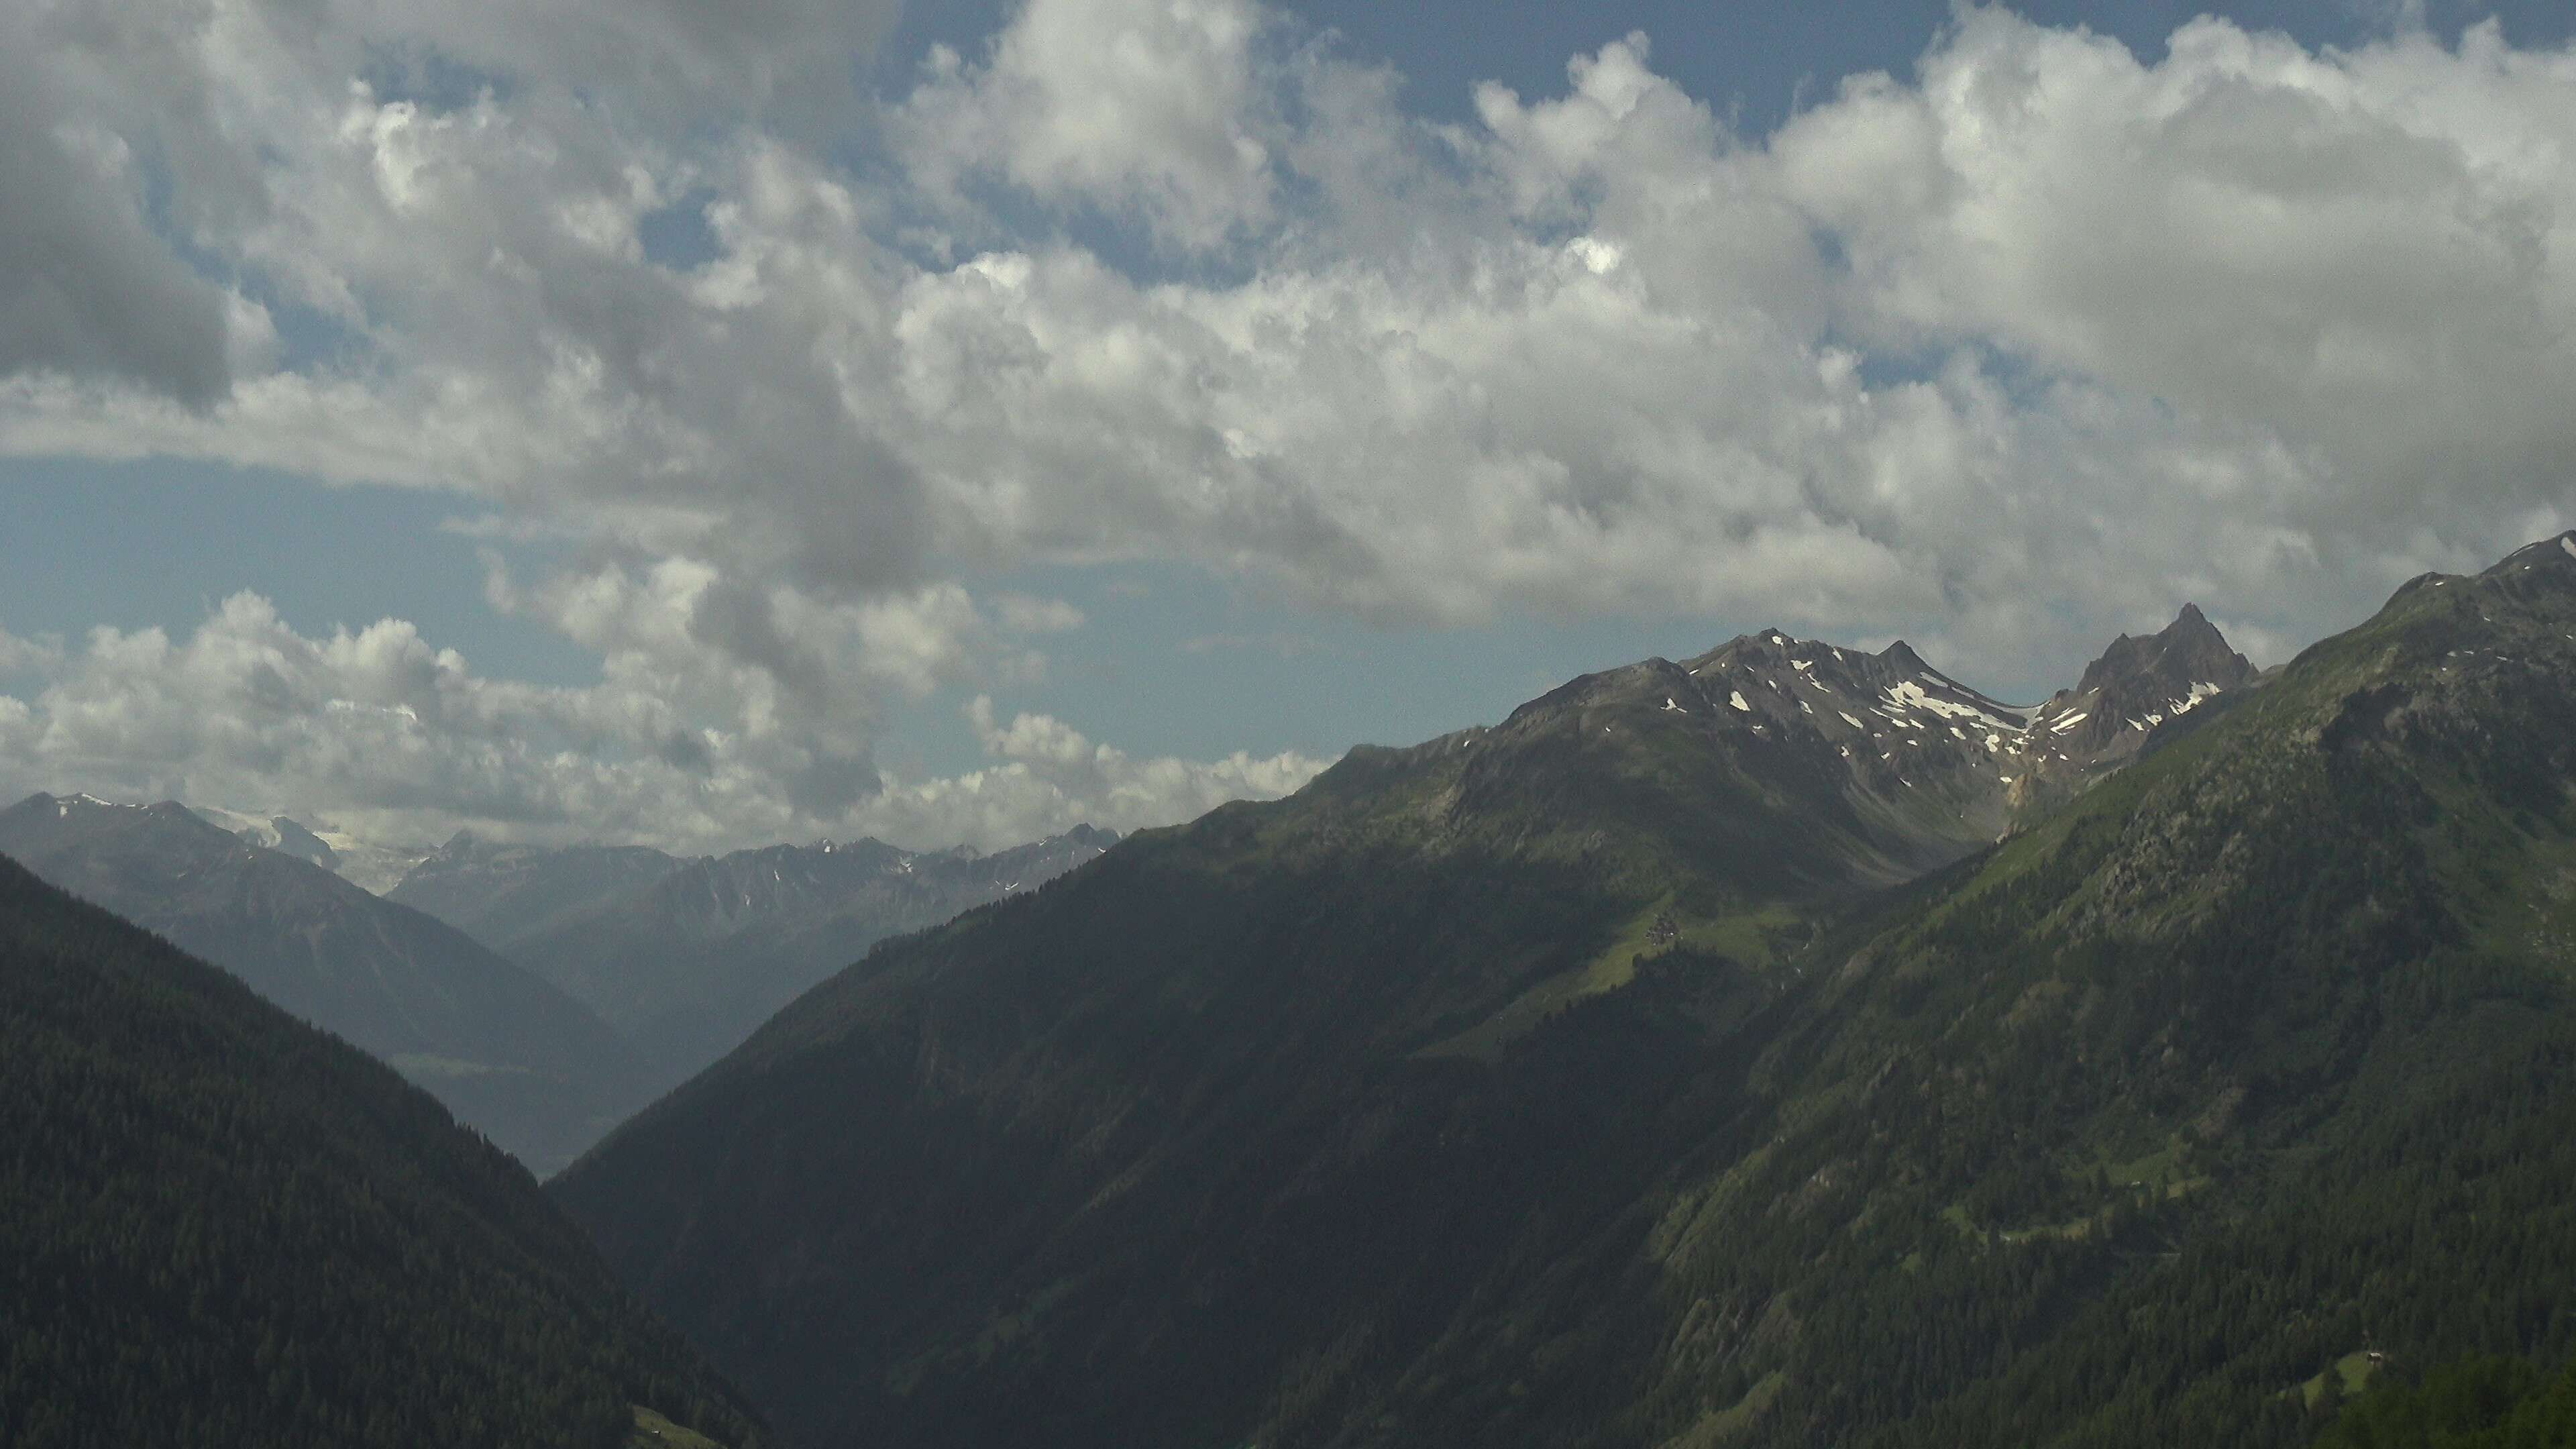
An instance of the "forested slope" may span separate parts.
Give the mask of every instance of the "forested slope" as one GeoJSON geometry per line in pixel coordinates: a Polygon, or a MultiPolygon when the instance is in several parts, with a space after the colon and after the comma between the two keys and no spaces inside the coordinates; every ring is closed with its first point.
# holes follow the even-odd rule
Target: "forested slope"
{"type": "Polygon", "coordinates": [[[583,1006],[541,979],[426,914],[374,896],[316,863],[252,844],[173,802],[136,806],[39,794],[0,811],[0,850],[46,881],[163,935],[185,950],[236,975],[267,1000],[387,1061],[543,1174],[557,1170],[652,1095],[653,1082],[631,1046],[583,1006]]]}
{"type": "Polygon", "coordinates": [[[241,982],[0,859],[0,1282],[0,1438],[15,1449],[67,1446],[619,1446],[648,1408],[740,1449],[761,1439],[752,1414],[685,1343],[629,1297],[518,1164],[387,1067],[260,1000],[241,982]]]}
{"type": "Polygon", "coordinates": [[[2368,1391],[2342,1409],[2333,1425],[2317,1442],[2316,1449],[2561,1449],[2576,1444],[2576,1360],[2552,1376],[2522,1358],[2506,1355],[2481,1355],[2436,1364],[2422,1373],[2388,1373],[2370,1384],[2368,1391]]]}
{"type": "Polygon", "coordinates": [[[1783,705],[1724,736],[1684,712],[1673,665],[1578,680],[1495,729],[1351,758],[1296,797],[1141,836],[1043,891],[874,953],[576,1165],[555,1188],[625,1273],[764,1399],[794,1442],[1354,1445],[2301,1444],[2355,1363],[2576,1351],[2576,809],[2576,539],[2549,539],[2475,578],[2418,579],[2369,623],[2154,730],[2130,763],[2005,843],[1888,893],[1858,891],[1891,860],[1938,858],[1878,832],[1937,814],[1855,806],[1783,705]]]}

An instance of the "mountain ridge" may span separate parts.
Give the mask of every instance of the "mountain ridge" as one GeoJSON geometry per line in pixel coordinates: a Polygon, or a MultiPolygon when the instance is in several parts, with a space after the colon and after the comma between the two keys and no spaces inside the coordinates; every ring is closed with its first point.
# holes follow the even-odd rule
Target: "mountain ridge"
{"type": "MultiPolygon", "coordinates": [[[[2303,1444],[2301,1386],[2372,1343],[2407,1356],[2576,1349],[2576,1203],[2576,739],[2576,535],[2468,579],[2426,578],[2261,684],[2202,697],[2063,797],[1979,842],[2013,742],[1969,730],[1997,705],[1944,695],[1913,658],[1815,652],[1774,630],[1681,664],[1658,660],[1569,681],[1496,727],[1348,757],[1297,795],[1138,835],[1071,876],[871,953],[602,1144],[551,1188],[637,1288],[689,1324],[798,1442],[1391,1445],[1780,1446],[2303,1444]],[[1890,889],[1872,840],[1954,856],[1890,889]]],[[[2132,647],[2094,682],[2160,681],[2132,647]]],[[[2043,720],[2020,754],[2062,751],[2043,720]]]]}
{"type": "MultiPolygon", "coordinates": [[[[1374,1443],[1372,1399],[1422,1375],[1506,1387],[1525,1374],[1458,1347],[1537,1331],[1518,1319],[1476,1330],[1470,1304],[1491,1300],[1536,1313],[1533,1283],[1631,1280],[1647,1216],[1615,1246],[1581,1223],[1631,1221],[1633,1190],[1672,1199],[1671,1165],[1759,1148],[1777,1111],[1756,1073],[1763,1047],[1811,1033],[1812,972],[1892,885],[1974,869],[2015,826],[2014,777],[2037,752],[2081,753],[1898,645],[1870,654],[1766,630],[1679,662],[1657,658],[1568,680],[1503,720],[1403,748],[1357,748],[1295,795],[1140,834],[1057,882],[884,947],[798,1000],[728,1058],[625,1126],[553,1185],[639,1289],[686,1318],[793,1436],[820,1442],[940,1433],[957,1443],[1014,1442],[1046,1403],[1058,1442],[1374,1443]],[[1097,1382],[1074,1364],[1126,1366],[1097,1382]]],[[[1409,1439],[1423,1404],[1398,1414],[1400,1442],[1594,1442],[1638,1442],[1619,1414],[1503,1433],[1512,1416],[1442,1400],[1446,1438],[1409,1439]]],[[[1651,1296],[1567,1321],[1629,1375],[1661,1333],[1651,1296]]]]}
{"type": "Polygon", "coordinates": [[[382,896],[428,852],[425,847],[387,844],[359,837],[327,824],[309,824],[280,811],[244,812],[192,803],[191,813],[255,845],[277,850],[317,864],[375,895],[382,896]]]}
{"type": "Polygon", "coordinates": [[[1080,825],[1063,834],[984,856],[968,850],[910,851],[871,839],[768,846],[685,860],[641,847],[498,845],[462,833],[413,870],[388,898],[440,915],[579,1000],[636,1043],[657,1087],[677,1083],[734,1046],[796,994],[861,957],[878,939],[938,924],[964,909],[1026,888],[1098,854],[1118,837],[1080,825]]]}
{"type": "Polygon", "coordinates": [[[644,1087],[629,1047],[585,1007],[441,921],[373,895],[312,861],[257,846],[173,801],[140,806],[38,793],[0,812],[0,848],[49,882],[117,911],[242,977],[265,998],[395,1064],[464,1116],[546,1171],[562,1164],[643,1099],[644,1087]]]}

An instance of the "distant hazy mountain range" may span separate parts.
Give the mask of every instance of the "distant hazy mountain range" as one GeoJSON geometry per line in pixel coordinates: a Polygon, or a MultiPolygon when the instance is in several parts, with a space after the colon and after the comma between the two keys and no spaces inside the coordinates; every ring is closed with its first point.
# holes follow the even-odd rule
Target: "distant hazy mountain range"
{"type": "Polygon", "coordinates": [[[962,910],[1024,890],[1099,854],[1116,836],[1087,828],[989,856],[963,850],[914,854],[870,840],[682,859],[643,846],[543,848],[483,842],[466,833],[410,862],[387,897],[372,896],[353,880],[404,856],[342,834],[200,807],[119,805],[83,795],[37,795],[0,814],[0,850],[56,884],[139,922],[238,974],[269,999],[391,1062],[544,1174],[561,1167],[629,1112],[731,1049],[780,1006],[890,935],[938,924],[962,910]]]}
{"type": "MultiPolygon", "coordinates": [[[[2304,1445],[2337,1392],[2374,1369],[2476,1351],[2565,1357],[2576,1338],[2576,534],[2536,543],[2476,577],[2420,577],[2370,620],[2261,678],[2191,609],[2154,637],[2122,640],[2043,706],[2004,705],[1895,647],[1869,654],[1767,630],[1686,661],[1651,660],[1571,681],[1491,727],[1349,756],[1294,795],[1139,834],[1073,875],[879,949],[816,988],[550,1185],[633,1285],[695,1335],[795,1443],[1669,1448],[2304,1445]]],[[[705,911],[737,897],[730,877],[688,894],[705,911]]]]}
{"type": "Polygon", "coordinates": [[[414,867],[388,896],[455,924],[588,1005],[639,1048],[657,1086],[674,1085],[732,1048],[780,1007],[889,936],[937,925],[965,910],[1028,890],[1098,855],[1117,840],[1114,833],[1080,826],[1064,835],[984,856],[968,850],[911,852],[876,841],[771,847],[685,860],[640,847],[537,848],[493,843],[462,833],[414,867]]]}
{"type": "Polygon", "coordinates": [[[364,839],[329,826],[310,827],[282,814],[250,814],[192,803],[189,808],[198,815],[256,845],[274,849],[331,870],[372,893],[382,895],[431,852],[428,846],[389,845],[364,839]]]}
{"type": "Polygon", "coordinates": [[[588,1009],[539,977],[425,913],[379,898],[309,860],[249,842],[173,802],[143,806],[38,794],[0,812],[0,850],[44,879],[163,935],[182,948],[232,971],[268,1000],[389,1062],[543,1174],[560,1166],[647,1098],[650,1081],[634,1050],[588,1009]]]}

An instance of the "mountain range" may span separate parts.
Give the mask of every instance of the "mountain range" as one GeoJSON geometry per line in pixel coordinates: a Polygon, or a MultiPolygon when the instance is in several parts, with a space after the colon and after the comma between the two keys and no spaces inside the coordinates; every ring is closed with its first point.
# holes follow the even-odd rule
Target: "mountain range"
{"type": "Polygon", "coordinates": [[[543,1174],[561,1166],[649,1096],[649,1079],[633,1049],[589,1010],[537,976],[427,914],[378,898],[313,861],[252,843],[174,802],[140,806],[40,793],[0,812],[0,850],[57,887],[106,907],[241,977],[263,997],[394,1065],[543,1174]]]}
{"type": "Polygon", "coordinates": [[[2477,575],[2412,579],[2369,621],[2258,674],[2195,609],[2106,653],[2042,705],[2010,706],[1937,671],[1902,643],[1871,653],[1771,631],[1570,681],[1491,727],[1349,756],[1294,795],[1120,840],[1087,830],[988,858],[835,842],[684,861],[642,849],[449,842],[397,886],[597,995],[639,1033],[845,964],[538,1190],[529,1174],[380,1065],[257,998],[264,995],[400,1065],[474,1121],[521,1109],[520,1158],[563,1157],[680,1058],[650,1062],[577,999],[447,924],[332,873],[340,847],[286,818],[216,823],[186,809],[38,795],[0,813],[0,864],[0,1036],[0,1417],[14,1442],[755,1444],[766,1415],[787,1445],[1762,1446],[2559,1444],[2576,1413],[2576,1327],[2576,537],[2576,533],[2542,540],[2477,575]]]}
{"type": "Polygon", "coordinates": [[[623,1274],[745,1386],[791,1444],[1617,1445],[2294,1444],[2374,1367],[2473,1351],[2566,1356],[2576,1337],[2576,737],[2576,534],[2539,542],[2477,576],[2414,579],[2371,620],[2261,677],[2191,608],[2155,637],[2119,640],[2066,692],[2019,709],[1950,680],[1901,644],[1871,654],[1765,630],[1688,661],[1653,660],[1572,681],[1488,728],[1348,756],[1295,795],[1135,836],[1054,882],[874,949],[620,1130],[549,1186],[623,1274]]]}
{"type": "Polygon", "coordinates": [[[1117,836],[1087,827],[1005,852],[910,852],[874,841],[774,847],[685,860],[645,846],[544,847],[483,841],[464,832],[432,852],[388,851],[278,815],[264,819],[167,802],[146,807],[40,793],[0,813],[0,853],[238,973],[267,998],[394,1064],[545,1175],[566,1164],[625,1114],[729,1051],[768,1015],[887,936],[936,924],[964,909],[1025,889],[1103,851],[1117,836]],[[357,884],[392,861],[403,868],[381,899],[357,884]]]}
{"type": "Polygon", "coordinates": [[[556,850],[496,843],[462,833],[412,868],[387,897],[449,921],[586,1004],[637,1047],[657,1088],[674,1084],[719,1058],[786,1003],[887,937],[939,924],[966,909],[1024,891],[1102,853],[1117,835],[1088,827],[988,855],[964,849],[917,853],[872,840],[776,846],[684,860],[642,847],[578,846],[556,850]]]}
{"type": "Polygon", "coordinates": [[[389,844],[365,839],[326,824],[308,825],[281,813],[247,813],[197,804],[190,806],[191,812],[255,845],[280,851],[323,867],[376,895],[384,895],[430,852],[426,846],[389,844]]]}

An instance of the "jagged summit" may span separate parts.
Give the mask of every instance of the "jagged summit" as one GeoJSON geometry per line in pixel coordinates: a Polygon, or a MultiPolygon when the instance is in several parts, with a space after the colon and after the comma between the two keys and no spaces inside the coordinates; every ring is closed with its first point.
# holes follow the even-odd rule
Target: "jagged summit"
{"type": "MultiPolygon", "coordinates": [[[[1567,731],[1593,752],[1677,748],[1676,730],[1722,752],[1724,774],[1754,780],[1767,809],[1786,808],[1856,844],[1824,851],[1849,862],[1893,861],[1896,875],[1917,871],[1997,838],[2016,820],[2132,757],[2156,729],[2223,692],[2252,684],[2256,671],[2195,605],[2186,604],[2169,627],[2151,636],[2121,636],[2087,667],[2079,684],[2036,707],[2003,702],[1941,671],[1901,638],[1874,652],[1764,628],[1680,662],[1658,658],[1581,677],[1519,708],[1495,731],[1466,731],[1455,743],[1486,753],[1489,774],[1534,738],[1567,731]]],[[[1489,784],[1462,797],[1471,803],[1495,798],[1489,784]]],[[[1632,774],[1664,768],[1641,760],[1620,768],[1632,774]]]]}
{"type": "Polygon", "coordinates": [[[2420,591],[2442,590],[2460,586],[2471,588],[2501,587],[2511,596],[2519,596],[2520,586],[2534,584],[2553,589],[2576,588],[2576,529],[2546,536],[2521,546],[2483,570],[2472,574],[2448,574],[2436,570],[2417,575],[2399,587],[2392,597],[2392,604],[2420,591]]]}
{"type": "Polygon", "coordinates": [[[238,810],[192,803],[184,808],[206,822],[255,846],[276,850],[324,868],[374,894],[383,895],[429,852],[425,845],[369,840],[310,817],[300,819],[283,810],[238,810]]]}
{"type": "Polygon", "coordinates": [[[251,843],[172,800],[148,804],[108,801],[81,791],[61,796],[37,791],[0,813],[0,828],[24,834],[38,830],[53,838],[91,839],[145,835],[158,841],[181,842],[200,852],[211,851],[218,856],[247,851],[251,843]]]}
{"type": "Polygon", "coordinates": [[[1320,789],[1340,794],[1449,753],[1471,760],[1442,811],[1451,831],[1525,837],[1533,831],[1586,840],[1597,822],[1607,838],[1649,820],[1664,851],[1731,861],[1747,883],[1786,894],[1844,890],[1905,879],[1993,841],[2009,821],[2012,750],[2025,731],[2026,714],[1933,668],[1903,643],[1872,653],[1774,629],[1743,635],[1685,661],[1656,658],[1578,678],[1517,709],[1502,725],[1410,751],[1357,754],[1350,769],[1329,773],[1320,789]]]}
{"type": "Polygon", "coordinates": [[[2220,689],[2237,687],[2254,675],[2251,664],[2229,646],[2221,633],[2194,604],[2186,603],[2170,626],[2152,636],[2120,635],[2085,671],[2070,698],[2133,682],[2146,682],[2156,687],[2179,686],[2187,693],[2193,686],[2207,684],[2220,689]]]}
{"type": "Polygon", "coordinates": [[[2486,571],[2486,576],[2501,576],[2526,570],[2537,564],[2543,564],[2555,571],[2576,571],[2576,530],[2570,530],[2532,542],[2508,555],[2486,571]]]}
{"type": "Polygon", "coordinates": [[[1905,640],[1899,639],[1893,642],[1876,657],[1897,668],[1919,671],[1927,670],[1931,667],[1905,640]]]}
{"type": "Polygon", "coordinates": [[[2133,757],[2157,728],[2194,710],[2220,694],[2252,685],[2258,673],[2194,604],[2186,603],[2171,624],[2152,636],[2119,635],[2084,671],[2075,689],[2061,691],[2033,712],[2026,750],[2030,764],[2023,793],[2024,805],[2059,796],[2133,757]]]}
{"type": "Polygon", "coordinates": [[[253,845],[287,854],[340,874],[346,874],[340,854],[323,834],[284,814],[253,814],[199,806],[189,807],[191,813],[253,845]]]}

